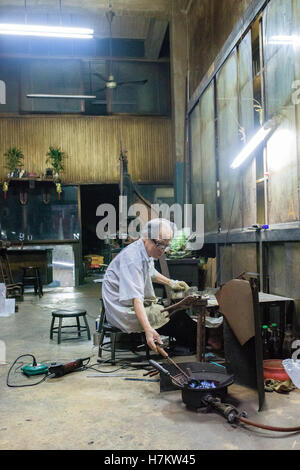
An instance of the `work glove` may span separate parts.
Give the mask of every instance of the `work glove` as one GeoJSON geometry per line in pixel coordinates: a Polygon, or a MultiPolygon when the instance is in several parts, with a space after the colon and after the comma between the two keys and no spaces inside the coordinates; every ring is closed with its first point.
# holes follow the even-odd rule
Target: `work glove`
{"type": "Polygon", "coordinates": [[[186,282],[182,281],[175,280],[171,280],[170,282],[170,286],[172,290],[176,292],[181,291],[186,291],[190,288],[189,287],[186,282]]]}

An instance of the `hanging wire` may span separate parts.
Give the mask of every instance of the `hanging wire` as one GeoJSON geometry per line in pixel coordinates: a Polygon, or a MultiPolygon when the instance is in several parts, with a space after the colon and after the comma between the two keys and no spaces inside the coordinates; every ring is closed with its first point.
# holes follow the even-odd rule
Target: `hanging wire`
{"type": "Polygon", "coordinates": [[[27,0],[24,0],[25,15],[25,24],[27,24],[27,0]]]}
{"type": "Polygon", "coordinates": [[[110,58],[109,65],[109,75],[113,74],[112,73],[112,24],[113,18],[115,15],[115,13],[111,10],[111,6],[110,4],[110,9],[108,13],[106,15],[107,18],[109,23],[109,54],[110,58]]]}
{"type": "Polygon", "coordinates": [[[61,0],[59,0],[59,9],[60,13],[59,18],[60,25],[62,25],[62,7],[61,0]]]}

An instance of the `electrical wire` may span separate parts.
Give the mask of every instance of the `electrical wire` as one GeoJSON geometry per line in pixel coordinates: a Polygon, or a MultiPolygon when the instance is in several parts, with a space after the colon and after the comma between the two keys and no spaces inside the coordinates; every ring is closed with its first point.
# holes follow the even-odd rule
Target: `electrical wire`
{"type": "MultiPolygon", "coordinates": [[[[33,361],[36,365],[36,360],[34,356],[31,354],[23,354],[16,358],[16,359],[13,363],[8,372],[6,380],[6,385],[9,387],[13,388],[17,388],[33,386],[37,385],[45,381],[49,374],[48,373],[48,372],[44,374],[45,376],[39,381],[34,383],[17,385],[18,384],[10,384],[9,381],[10,374],[13,368],[19,359],[23,357],[27,357],[29,356],[33,358],[33,361]]],[[[16,370],[18,370],[23,364],[23,363],[19,366],[18,366],[16,370]]]]}
{"type": "MultiPolygon", "coordinates": [[[[105,370],[102,370],[98,368],[93,367],[101,365],[98,363],[92,364],[88,367],[85,368],[85,370],[92,369],[90,370],[95,370],[96,372],[108,374],[117,372],[117,371],[125,369],[129,370],[133,370],[137,369],[133,366],[131,366],[131,363],[124,359],[124,360],[121,359],[119,362],[121,363],[119,368],[114,369],[109,371],[105,370]],[[122,365],[123,360],[124,362],[122,365]]],[[[103,360],[102,364],[106,364],[106,362],[108,366],[110,362],[110,359],[106,359],[108,360],[103,360]]]]}
{"type": "MultiPolygon", "coordinates": [[[[6,382],[7,386],[13,388],[19,388],[33,386],[37,385],[45,381],[49,377],[54,376],[48,373],[50,372],[45,373],[43,378],[37,382],[32,383],[28,384],[11,384],[9,380],[11,375],[11,373],[18,361],[23,357],[31,357],[33,360],[33,364],[36,365],[36,361],[35,357],[31,354],[24,354],[17,357],[11,366],[9,370],[7,375],[6,382]]],[[[89,365],[91,359],[90,357],[86,359],[88,361],[83,366],[71,372],[80,372],[91,369],[99,373],[111,374],[115,373],[120,370],[126,369],[130,370],[134,370],[135,368],[131,366],[131,363],[127,361],[120,365],[121,366],[108,371],[94,367],[99,364],[97,363],[89,365]]],[[[23,366],[24,362],[21,362],[14,371],[15,373],[23,366]]],[[[103,361],[103,364],[107,363],[107,366],[110,361],[109,359],[103,361]]]]}

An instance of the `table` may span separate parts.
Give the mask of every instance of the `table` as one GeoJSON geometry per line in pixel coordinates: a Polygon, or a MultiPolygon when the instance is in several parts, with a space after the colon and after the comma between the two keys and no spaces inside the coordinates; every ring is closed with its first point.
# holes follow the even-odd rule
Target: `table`
{"type": "MultiPolygon", "coordinates": [[[[214,310],[220,307],[214,294],[210,294],[206,299],[203,299],[203,303],[199,303],[199,305],[192,308],[192,309],[195,314],[195,321],[197,321],[197,360],[201,362],[205,362],[205,311],[212,309],[214,310]]],[[[287,308],[287,304],[294,301],[293,299],[276,295],[259,292],[259,302],[261,313],[263,317],[262,322],[266,322],[266,313],[270,314],[270,308],[273,307],[279,308],[280,322],[281,339],[283,339],[284,333],[286,326],[287,308]]]]}
{"type": "MultiPolygon", "coordinates": [[[[262,323],[269,320],[270,312],[271,307],[279,308],[280,324],[280,328],[283,334],[286,328],[287,322],[287,317],[288,303],[293,302],[294,299],[286,297],[270,294],[262,292],[259,292],[259,301],[262,317],[262,323]]],[[[215,296],[210,294],[207,303],[207,308],[217,308],[219,305],[215,296]]]]}

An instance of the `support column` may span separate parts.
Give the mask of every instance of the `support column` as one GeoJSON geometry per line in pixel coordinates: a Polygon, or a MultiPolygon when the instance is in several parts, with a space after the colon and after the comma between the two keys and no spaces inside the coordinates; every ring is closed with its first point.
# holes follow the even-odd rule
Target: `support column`
{"type": "Polygon", "coordinates": [[[184,163],[185,149],[185,124],[186,102],[186,89],[188,65],[187,28],[187,20],[185,11],[186,1],[182,0],[172,0],[172,16],[170,26],[171,71],[172,108],[172,127],[173,145],[174,177],[175,203],[184,204],[185,200],[185,167],[184,163]]]}

